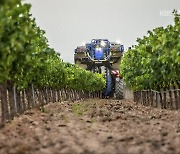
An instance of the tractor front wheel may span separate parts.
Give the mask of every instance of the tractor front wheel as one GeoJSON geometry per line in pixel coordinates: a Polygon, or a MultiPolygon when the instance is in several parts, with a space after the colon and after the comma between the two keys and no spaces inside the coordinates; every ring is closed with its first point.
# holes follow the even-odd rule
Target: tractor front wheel
{"type": "Polygon", "coordinates": [[[115,93],[116,99],[124,99],[124,93],[123,84],[123,80],[119,78],[116,78],[115,85],[115,93]]]}

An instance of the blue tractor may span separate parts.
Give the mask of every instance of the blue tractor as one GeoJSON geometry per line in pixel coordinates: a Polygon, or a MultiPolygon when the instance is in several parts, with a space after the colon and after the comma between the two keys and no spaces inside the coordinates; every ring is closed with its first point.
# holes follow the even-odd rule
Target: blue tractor
{"type": "Polygon", "coordinates": [[[74,59],[75,64],[79,65],[78,66],[90,71],[94,73],[102,73],[106,79],[106,87],[103,93],[103,96],[114,96],[114,95],[119,99],[123,99],[123,84],[122,79],[119,75],[120,64],[121,58],[123,54],[124,48],[124,46],[118,43],[109,42],[107,39],[93,39],[90,43],[86,43],[85,45],[77,47],[75,50],[74,59]]]}

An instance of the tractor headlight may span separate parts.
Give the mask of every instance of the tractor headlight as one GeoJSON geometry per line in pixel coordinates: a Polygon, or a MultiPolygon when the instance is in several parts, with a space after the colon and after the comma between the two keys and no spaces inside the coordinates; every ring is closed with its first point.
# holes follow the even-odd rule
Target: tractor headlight
{"type": "Polygon", "coordinates": [[[98,47],[97,46],[96,51],[101,51],[102,48],[98,47]]]}
{"type": "Polygon", "coordinates": [[[106,46],[106,42],[102,41],[100,42],[102,43],[100,43],[102,47],[105,47],[106,46]]]}

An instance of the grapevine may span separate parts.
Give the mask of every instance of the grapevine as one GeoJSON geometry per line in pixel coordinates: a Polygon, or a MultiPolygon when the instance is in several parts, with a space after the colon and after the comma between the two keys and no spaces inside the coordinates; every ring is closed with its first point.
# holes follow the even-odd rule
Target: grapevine
{"type": "Polygon", "coordinates": [[[135,90],[152,89],[160,90],[161,88],[165,88],[173,86],[180,86],[180,70],[179,72],[180,64],[180,15],[174,10],[174,25],[170,25],[166,27],[161,27],[153,29],[153,31],[148,31],[148,35],[137,39],[137,45],[125,53],[120,67],[121,69],[121,73],[126,83],[130,87],[135,90]]]}
{"type": "Polygon", "coordinates": [[[8,0],[6,1],[1,1],[0,4],[0,83],[10,82],[14,84],[19,90],[26,89],[30,85],[34,85],[35,87],[42,88],[46,87],[53,88],[65,88],[79,90],[83,90],[88,92],[92,92],[99,91],[103,89],[105,85],[105,81],[101,74],[94,74],[78,67],[72,64],[64,63],[61,58],[59,53],[58,53],[53,49],[49,47],[47,38],[45,36],[45,31],[41,30],[37,25],[34,18],[29,14],[31,6],[30,4],[22,4],[20,0],[12,1],[8,0]]]}

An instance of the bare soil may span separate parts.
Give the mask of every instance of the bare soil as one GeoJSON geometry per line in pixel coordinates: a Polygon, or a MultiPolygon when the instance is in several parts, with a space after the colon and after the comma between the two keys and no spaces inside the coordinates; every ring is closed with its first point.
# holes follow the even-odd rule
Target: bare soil
{"type": "Polygon", "coordinates": [[[121,100],[123,101],[107,99],[91,99],[79,102],[75,102],[51,103],[43,108],[35,109],[26,112],[22,115],[7,123],[5,127],[0,129],[0,154],[77,154],[152,154],[180,154],[180,111],[162,110],[135,104],[135,103],[129,100],[121,100]]]}

